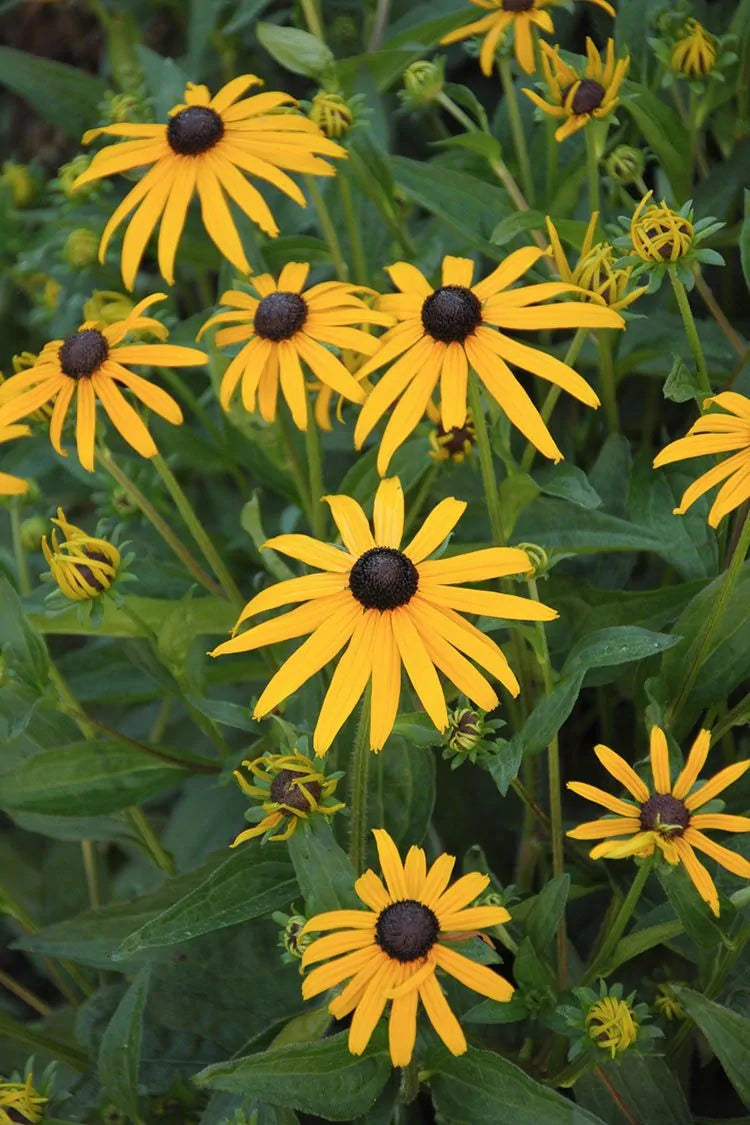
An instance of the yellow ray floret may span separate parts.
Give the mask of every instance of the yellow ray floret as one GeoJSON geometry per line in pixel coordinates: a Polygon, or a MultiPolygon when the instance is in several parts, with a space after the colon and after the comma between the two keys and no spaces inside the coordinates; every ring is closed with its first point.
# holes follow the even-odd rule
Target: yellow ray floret
{"type": "Polygon", "coordinates": [[[277,236],[278,228],[267,203],[251,180],[260,180],[278,189],[304,207],[305,197],[288,172],[331,176],[335,170],[323,157],[344,157],[347,151],[323,135],[319,127],[296,109],[296,99],[278,90],[242,97],[250,87],[263,84],[257,76],[246,74],[233,79],[212,97],[206,86],[187,83],[183,102],[172,108],[167,123],[123,123],[92,130],[83,135],[85,144],[102,135],[129,139],[98,151],[87,170],[75,179],[74,189],[100,178],[151,165],[149,169],[115,209],[104,230],[98,255],[103,263],[111,237],[124,220],[132,214],[122,247],[122,274],[127,288],[132,288],[147,243],[159,220],[158,260],[161,273],[168,283],[173,284],[175,255],[192,197],[198,196],[205,229],[222,254],[243,274],[251,271],[227,200],[231,200],[269,236],[277,236]]]}
{"type": "MultiPolygon", "coordinates": [[[[0,496],[11,496],[25,494],[28,490],[28,482],[14,475],[0,471],[0,496]]],[[[30,428],[25,425],[8,425],[0,428],[0,444],[26,436],[30,435],[30,428]]]]}
{"type": "Polygon", "coordinates": [[[195,366],[207,362],[206,354],[193,348],[168,344],[127,343],[124,338],[130,334],[148,332],[163,340],[167,329],[153,318],[141,314],[155,302],[165,299],[163,294],[155,294],[140,301],[124,319],[108,324],[89,320],[64,340],[54,340],[46,344],[33,366],[13,376],[0,386],[0,429],[30,415],[47,403],[54,403],[49,424],[50,441],[58,454],[65,455],[61,445],[62,431],[70,407],[75,399],[77,412],[75,429],[78,457],[84,469],[93,472],[97,399],[122,438],[138,453],[150,459],[159,451],[141,417],[122,393],[119,385],[124,386],[145,406],[173,424],[182,423],[182,413],[178,404],[167,392],[129,369],[130,365],[169,366],[195,366]]]}
{"type": "Polygon", "coordinates": [[[715,915],[719,915],[718,893],[709,872],[696,855],[696,848],[742,879],[750,878],[750,861],[705,836],[705,830],[719,829],[736,833],[750,831],[750,817],[697,811],[744,774],[750,766],[750,759],[738,762],[723,769],[708,781],[694,788],[708,755],[711,736],[709,730],[701,730],[693,743],[684,767],[672,785],[670,776],[669,755],[665,733],[655,725],[650,734],[650,752],[653,792],[623,758],[605,746],[597,746],[594,750],[601,763],[627,790],[633,800],[622,800],[586,783],[568,782],[568,788],[616,815],[584,823],[567,833],[577,840],[604,840],[591,850],[592,858],[624,858],[630,856],[650,856],[658,848],[670,864],[682,863],[699,894],[715,915]]]}
{"type": "Polygon", "coordinates": [[[451,1052],[457,1056],[468,1049],[464,1034],[444,995],[437,976],[438,968],[478,993],[500,1002],[507,1002],[515,991],[512,985],[486,965],[479,964],[453,949],[452,945],[482,929],[506,923],[511,918],[503,906],[469,906],[489,885],[488,876],[475,872],[464,876],[448,887],[456,858],[443,853],[428,870],[424,850],[412,845],[403,864],[393,841],[385,829],[374,830],[383,879],[370,869],[357,880],[354,888],[367,910],[335,910],[314,916],[303,926],[302,934],[326,932],[306,948],[302,958],[302,969],[326,960],[307,974],[301,988],[305,1000],[349,981],[329,1006],[330,1013],[339,1020],[353,1012],[348,1043],[351,1054],[362,1054],[390,999],[389,1042],[392,1065],[404,1067],[411,1061],[416,1038],[418,1006],[420,1000],[434,1029],[451,1052]]]}
{"type": "Polygon", "coordinates": [[[244,408],[253,413],[257,405],[264,420],[271,422],[275,418],[279,385],[297,427],[307,429],[308,412],[303,363],[324,386],[351,401],[362,403],[366,397],[361,385],[340,359],[329,350],[330,345],[363,356],[371,356],[378,348],[377,338],[361,329],[362,324],[390,326],[394,318],[367,305],[360,294],[373,292],[365,287],[330,280],[305,289],[310,267],[304,263],[287,263],[276,280],[269,274],[256,275],[249,284],[257,295],[235,289],[223,293],[220,303],[228,307],[210,318],[199,331],[198,340],[207,329],[224,324],[216,333],[216,343],[220,346],[242,343],[242,347],[227,369],[221,381],[220,402],[226,410],[239,384],[244,408]]]}
{"type": "Polygon", "coordinates": [[[345,495],[326,497],[343,542],[343,550],[300,534],[278,535],[264,545],[316,568],[320,573],[287,580],[258,593],[245,607],[234,629],[256,614],[297,603],[298,607],[238,634],[212,651],[213,656],[250,651],[266,645],[309,635],[272,678],[258,700],[254,714],[257,719],[269,713],[344,649],[332,678],[315,727],[313,743],[316,753],[324,754],[371,681],[370,747],[380,751],[392,729],[399,707],[402,665],[426,713],[441,732],[448,724],[446,702],[438,671],[486,712],[498,705],[497,693],[475,664],[516,695],[520,688],[499,646],[461,615],[466,613],[512,620],[552,620],[556,611],[529,599],[494,591],[463,588],[460,583],[485,581],[532,570],[526,552],[515,548],[491,548],[434,560],[429,559],[455,527],[467,504],[451,498],[440,502],[403,550],[404,498],[398,478],[382,480],[375,497],[372,529],[359,503],[345,495]]]}

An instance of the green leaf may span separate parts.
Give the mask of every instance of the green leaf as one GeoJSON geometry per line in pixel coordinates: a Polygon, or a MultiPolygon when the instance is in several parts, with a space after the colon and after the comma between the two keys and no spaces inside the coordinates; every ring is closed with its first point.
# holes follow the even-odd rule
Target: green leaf
{"type": "Polygon", "coordinates": [[[22,1022],[0,1009],[0,1036],[15,1040],[31,1050],[48,1053],[75,1071],[83,1073],[88,1069],[89,1059],[85,1052],[73,1046],[69,1042],[63,1042],[53,1036],[37,1030],[30,1025],[28,1021],[22,1022]]]}
{"type": "Polygon", "coordinates": [[[330,248],[324,241],[316,237],[304,235],[278,237],[268,242],[262,249],[262,256],[269,270],[275,273],[280,271],[286,263],[292,261],[307,262],[313,265],[320,264],[329,264],[332,260],[330,248]]]}
{"type": "Polygon", "coordinates": [[[0,578],[0,652],[3,658],[4,677],[19,681],[27,687],[41,691],[48,680],[48,660],[46,646],[27,620],[22,602],[6,578],[0,578]]]}
{"type": "MultiPolygon", "coordinates": [[[[29,612],[28,618],[30,625],[40,633],[48,635],[88,635],[122,637],[146,636],[147,628],[158,634],[164,617],[174,606],[174,602],[164,599],[138,596],[130,594],[126,599],[128,607],[143,622],[142,626],[126,612],[119,609],[109,600],[104,601],[102,621],[95,627],[88,623],[79,621],[75,608],[52,617],[29,612]]],[[[192,627],[196,636],[217,636],[229,633],[236,619],[236,611],[225,599],[211,596],[191,598],[192,627]]]]}
{"type": "Polygon", "coordinates": [[[135,978],[117,1007],[102,1037],[98,1060],[98,1077],[110,1100],[134,1122],[139,1122],[138,1097],[138,1075],[143,1025],[143,1014],[149,986],[150,966],[145,966],[135,978]]]}
{"type": "Polygon", "coordinates": [[[706,395],[697,380],[696,376],[687,366],[678,354],[673,354],[673,365],[663,387],[663,397],[671,401],[678,402],[694,401],[701,402],[706,395]]]}
{"type": "Polygon", "coordinates": [[[391,1069],[385,1035],[376,1033],[364,1055],[351,1055],[347,1046],[348,1032],[343,1032],[320,1042],[297,1044],[210,1066],[194,1076],[193,1080],[198,1086],[234,1092],[335,1121],[350,1121],[368,1111],[388,1079],[391,1069]]]}
{"type": "Polygon", "coordinates": [[[258,39],[263,47],[281,66],[295,74],[318,79],[325,69],[334,62],[334,56],[324,41],[306,31],[290,26],[281,26],[261,21],[256,24],[255,28],[258,39]]]}
{"type": "Polygon", "coordinates": [[[553,938],[559,921],[564,913],[570,886],[570,874],[564,874],[550,880],[535,898],[526,918],[525,931],[537,952],[541,953],[553,938]]]}
{"type": "Polygon", "coordinates": [[[631,934],[620,940],[616,946],[608,963],[603,967],[605,971],[604,975],[608,975],[617,968],[645,952],[662,944],[666,944],[683,933],[684,929],[681,920],[675,920],[646,927],[631,934]]]}
{"type": "Polygon", "coordinates": [[[534,479],[541,492],[553,496],[566,500],[580,507],[591,509],[601,507],[602,499],[592,486],[583,470],[563,460],[560,464],[546,466],[535,474],[534,479]]]}
{"type": "Polygon", "coordinates": [[[635,1049],[620,1057],[616,1066],[606,1066],[606,1081],[602,1081],[603,1067],[592,1074],[585,1074],[574,1086],[579,1102],[591,1111],[600,1113],[608,1121],[624,1122],[619,1106],[625,1106],[630,1121],[637,1121],[639,1125],[685,1125],[692,1120],[691,1113],[676,1075],[662,1058],[642,1055],[635,1049]],[[613,1094],[619,1098],[619,1104],[614,1099],[613,1094]]]}
{"type": "Polygon", "coordinates": [[[688,875],[681,865],[667,868],[663,864],[657,871],[659,881],[669,901],[686,933],[702,951],[714,950],[725,941],[722,931],[710,912],[710,908],[699,895],[688,875]]]}
{"type": "Polygon", "coordinates": [[[387,753],[376,754],[370,764],[368,784],[368,819],[370,824],[386,828],[397,844],[405,848],[422,842],[427,831],[435,800],[435,757],[426,750],[415,749],[403,744],[399,745],[391,738],[387,753]]]}
{"type": "Polygon", "coordinates": [[[551,1089],[536,1082],[523,1071],[501,1056],[492,1052],[472,1048],[465,1055],[454,1057],[445,1048],[436,1046],[427,1053],[426,1066],[433,1071],[430,1081],[432,1094],[438,1113],[454,1125],[572,1125],[603,1125],[602,1120],[551,1089]]]}
{"type": "Polygon", "coordinates": [[[264,859],[258,842],[242,845],[201,883],[182,898],[132,933],[114,953],[113,960],[128,958],[148,948],[176,944],[210,932],[266,915],[290,902],[300,892],[290,866],[281,860],[264,859]]]}
{"type": "Polygon", "coordinates": [[[542,211],[529,210],[520,212],[515,212],[500,221],[491,233],[490,240],[497,245],[503,246],[519,235],[535,229],[543,229],[545,225],[545,215],[542,211]]]}
{"type": "Polygon", "coordinates": [[[506,795],[511,784],[517,775],[523,758],[523,740],[515,735],[509,742],[499,746],[497,753],[493,755],[489,765],[489,771],[502,796],[506,795]]]}
{"type": "Polygon", "coordinates": [[[542,960],[531,941],[528,937],[524,937],[519,944],[514,960],[513,975],[519,986],[524,993],[554,993],[555,985],[555,977],[549,966],[542,960]]]}
{"type": "Polygon", "coordinates": [[[579,554],[627,551],[659,551],[662,547],[662,541],[649,530],[621,518],[596,510],[572,507],[562,500],[540,497],[523,512],[516,527],[514,535],[515,540],[543,543],[546,549],[554,548],[579,554]]]}
{"type": "Polygon", "coordinates": [[[739,241],[741,261],[743,274],[748,291],[750,291],[750,190],[744,188],[744,216],[739,241]]]}
{"type": "Polygon", "coordinates": [[[0,804],[6,809],[73,817],[94,816],[126,808],[181,782],[190,773],[184,769],[158,760],[118,742],[101,740],[71,744],[52,751],[40,753],[20,763],[12,770],[0,776],[0,804]]]}
{"type": "Polygon", "coordinates": [[[750,1020],[686,987],[675,987],[678,997],[690,1017],[704,1034],[740,1098],[746,1107],[750,1108],[750,1071],[747,1066],[750,1055],[750,1020]]]}
{"type": "Polygon", "coordinates": [[[349,907],[362,907],[354,891],[355,874],[347,856],[336,842],[330,826],[323,816],[313,816],[300,824],[288,842],[289,853],[305,903],[307,915],[349,907]]]}
{"type": "MultiPolygon", "coordinates": [[[[263,551],[262,548],[268,537],[262,525],[259,496],[259,490],[255,490],[250,500],[245,503],[240,514],[240,523],[243,529],[248,533],[260,555],[261,561],[270,574],[280,581],[294,577],[294,571],[290,568],[279,554],[273,550],[263,551]]],[[[299,260],[293,257],[284,261],[299,260]]]]}
{"type": "Polygon", "coordinates": [[[76,140],[99,119],[98,105],[104,95],[105,85],[100,79],[77,67],[4,46],[0,46],[0,82],[22,98],[43,118],[76,140]]]}
{"type": "Polygon", "coordinates": [[[689,173],[690,159],[687,133],[677,113],[646,87],[633,82],[626,82],[621,104],[631,115],[644,138],[656,154],[671,184],[674,193],[679,203],[683,203],[690,197],[691,185],[689,173]]]}

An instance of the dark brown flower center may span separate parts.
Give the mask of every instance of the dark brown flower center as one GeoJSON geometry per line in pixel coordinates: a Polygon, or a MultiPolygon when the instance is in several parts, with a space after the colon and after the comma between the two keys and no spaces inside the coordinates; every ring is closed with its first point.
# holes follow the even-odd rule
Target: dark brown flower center
{"type": "Polygon", "coordinates": [[[475,431],[473,425],[466,425],[459,427],[453,427],[446,431],[442,427],[442,425],[438,425],[438,437],[439,445],[448,452],[451,456],[465,453],[466,442],[473,446],[475,438],[475,431]]]}
{"type": "Polygon", "coordinates": [[[426,331],[435,339],[446,343],[461,342],[476,329],[481,322],[481,303],[470,288],[456,285],[448,285],[437,289],[424,301],[421,314],[422,323],[426,331]]]}
{"type": "Polygon", "coordinates": [[[377,547],[367,551],[357,559],[350,573],[349,584],[353,596],[367,609],[389,610],[407,604],[416,592],[419,578],[415,565],[406,555],[395,549],[387,547],[377,547]]]}
{"type": "Polygon", "coordinates": [[[587,114],[592,112],[600,106],[604,98],[605,90],[599,82],[589,79],[583,79],[577,89],[571,103],[572,112],[577,115],[587,114]]]}
{"type": "Polygon", "coordinates": [[[409,962],[425,956],[435,943],[439,933],[439,923],[433,911],[416,900],[407,899],[398,901],[387,907],[379,914],[375,929],[375,940],[390,958],[403,962],[409,962]]]}
{"type": "MultiPolygon", "coordinates": [[[[76,570],[88,585],[98,592],[101,592],[108,588],[109,583],[103,583],[95,575],[91,568],[81,563],[76,564],[76,570]]],[[[93,561],[104,563],[112,567],[111,559],[101,552],[84,549],[84,554],[93,561]]]]}
{"type": "Polygon", "coordinates": [[[306,302],[298,293],[282,291],[267,295],[260,301],[254,317],[254,329],[259,336],[275,341],[289,339],[302,329],[308,315],[308,308],[306,302]]]}
{"type": "Polygon", "coordinates": [[[212,109],[202,106],[189,106],[171,117],[167,126],[167,140],[174,152],[180,155],[198,155],[214,147],[224,134],[224,124],[219,114],[212,109]]]}
{"type": "Polygon", "coordinates": [[[109,346],[104,336],[97,329],[85,329],[68,336],[58,350],[58,358],[63,372],[68,376],[74,378],[89,376],[99,369],[106,359],[109,353],[109,346]]]}
{"type": "Polygon", "coordinates": [[[681,836],[690,823],[690,813],[682,801],[668,794],[657,794],[649,798],[641,807],[640,820],[642,829],[648,831],[655,831],[668,836],[681,836]]]}
{"type": "Polygon", "coordinates": [[[502,10],[515,13],[528,11],[533,8],[535,0],[503,0],[502,5],[502,10]]]}
{"type": "MultiPolygon", "coordinates": [[[[302,812],[308,812],[312,806],[310,801],[300,787],[300,773],[284,768],[274,777],[270,791],[272,800],[277,803],[285,805],[302,812]]],[[[321,795],[321,785],[313,779],[302,783],[315,803],[321,795]]]]}

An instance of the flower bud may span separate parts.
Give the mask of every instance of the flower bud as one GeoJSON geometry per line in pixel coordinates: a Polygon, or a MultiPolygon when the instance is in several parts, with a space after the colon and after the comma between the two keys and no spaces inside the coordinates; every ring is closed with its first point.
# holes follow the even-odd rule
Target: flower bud
{"type": "Polygon", "coordinates": [[[27,207],[34,200],[37,184],[27,165],[7,161],[3,164],[0,176],[0,185],[9,187],[13,198],[13,202],[17,208],[27,207]]]}
{"type": "Polygon", "coordinates": [[[437,61],[423,60],[418,60],[411,64],[403,73],[403,91],[399,94],[403,101],[412,108],[419,108],[430,104],[438,99],[443,90],[444,80],[444,59],[440,57],[437,61]]]}
{"type": "Polygon", "coordinates": [[[617,182],[626,185],[633,183],[643,176],[646,163],[645,155],[641,150],[629,145],[622,144],[616,147],[605,160],[605,170],[610,177],[617,182]]]}
{"type": "Polygon", "coordinates": [[[42,550],[53,577],[62,593],[71,600],[82,601],[94,599],[110,588],[115,580],[120,566],[120,553],[115,546],[103,539],[90,536],[80,528],[68,522],[60,507],[57,518],[51,521],[61,531],[64,538],[58,541],[56,529],[51,532],[51,547],[44,536],[42,540],[42,550]]]}
{"type": "Polygon", "coordinates": [[[87,268],[96,262],[98,253],[99,237],[94,231],[87,228],[77,228],[71,232],[66,241],[63,251],[63,255],[66,262],[73,267],[79,269],[87,268]]]}
{"type": "Polygon", "coordinates": [[[320,90],[313,99],[309,115],[312,121],[317,124],[323,134],[332,139],[340,139],[346,135],[353,123],[353,113],[346,100],[341,95],[320,90]]]}

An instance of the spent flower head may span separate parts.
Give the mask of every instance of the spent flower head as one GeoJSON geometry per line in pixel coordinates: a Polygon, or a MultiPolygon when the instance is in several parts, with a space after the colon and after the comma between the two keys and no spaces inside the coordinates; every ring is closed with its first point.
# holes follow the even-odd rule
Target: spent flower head
{"type": "Polygon", "coordinates": [[[692,289],[694,282],[694,263],[724,265],[724,258],[717,252],[700,244],[723,227],[725,223],[712,217],[695,220],[692,199],[676,210],[664,203],[652,202],[653,191],[649,192],[639,201],[631,217],[621,216],[620,221],[628,232],[615,240],[613,245],[625,253],[617,262],[617,266],[633,265],[633,279],[645,274],[649,275],[648,292],[654,292],[659,288],[668,269],[673,270],[687,289],[692,289]]]}
{"type": "Polygon", "coordinates": [[[504,721],[497,719],[488,719],[483,711],[468,706],[463,706],[449,711],[449,724],[444,736],[443,759],[450,761],[451,769],[455,770],[467,761],[487,767],[491,759],[498,753],[499,745],[495,737],[496,732],[505,725],[504,721]]]}
{"type": "Polygon", "coordinates": [[[246,811],[246,820],[259,822],[238,834],[231,846],[235,847],[246,840],[261,836],[272,841],[289,839],[295,831],[300,821],[318,813],[329,817],[344,808],[344,804],[333,799],[338,783],[343,774],[339,772],[327,775],[296,747],[290,754],[266,754],[252,761],[243,761],[242,765],[252,776],[255,783],[251,784],[240,770],[235,770],[234,775],[244,794],[263,803],[246,811]]]}

